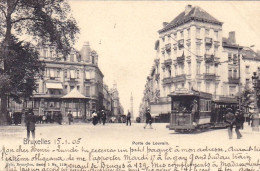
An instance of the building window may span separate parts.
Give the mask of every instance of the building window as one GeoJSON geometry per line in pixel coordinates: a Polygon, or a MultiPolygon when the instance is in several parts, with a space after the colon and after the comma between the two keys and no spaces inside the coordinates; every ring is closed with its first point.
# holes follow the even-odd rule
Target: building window
{"type": "Polygon", "coordinates": [[[77,89],[79,92],[80,90],[80,86],[78,84],[77,89]]]}
{"type": "Polygon", "coordinates": [[[189,40],[190,38],[190,29],[187,29],[187,36],[189,40]]]}
{"type": "Polygon", "coordinates": [[[86,71],[85,74],[85,79],[91,79],[90,71],[86,71]]]}
{"type": "Polygon", "coordinates": [[[50,58],[53,58],[53,50],[50,50],[50,58]]]}
{"type": "Polygon", "coordinates": [[[74,86],[70,86],[70,90],[71,92],[74,88],[74,86]]]}
{"type": "Polygon", "coordinates": [[[69,91],[67,90],[68,86],[66,85],[64,86],[65,92],[66,93],[69,91]]]}
{"type": "Polygon", "coordinates": [[[174,33],[174,38],[176,41],[177,37],[177,33],[174,33]]]}
{"type": "Polygon", "coordinates": [[[209,93],[210,89],[210,83],[206,82],[206,92],[209,93]]]}
{"type": "Polygon", "coordinates": [[[250,72],[249,68],[250,70],[250,66],[247,65],[246,68],[246,73],[249,74],[250,72]]]}
{"type": "Polygon", "coordinates": [[[237,78],[237,70],[233,70],[233,78],[237,78]]]}
{"type": "Polygon", "coordinates": [[[177,66],[175,64],[175,76],[179,75],[178,74],[177,66]]]}
{"type": "Polygon", "coordinates": [[[47,58],[48,56],[48,49],[45,48],[43,51],[43,57],[47,58]]]}
{"type": "Polygon", "coordinates": [[[207,54],[209,55],[210,51],[210,47],[208,46],[205,47],[206,53],[207,54]]]}
{"type": "Polygon", "coordinates": [[[81,71],[77,70],[77,78],[79,78],[80,72],[81,71]]]}
{"type": "Polygon", "coordinates": [[[196,52],[197,56],[200,56],[200,45],[198,43],[196,46],[196,52]]]}
{"type": "Polygon", "coordinates": [[[188,56],[191,56],[191,45],[187,45],[188,49],[188,56]]]}
{"type": "Polygon", "coordinates": [[[217,56],[218,56],[218,46],[214,46],[214,55],[217,56]]]}
{"type": "Polygon", "coordinates": [[[234,96],[236,92],[236,86],[229,86],[229,94],[230,96],[234,96]]]}
{"type": "Polygon", "coordinates": [[[231,62],[232,60],[232,53],[228,53],[228,61],[231,62]]]}
{"type": "Polygon", "coordinates": [[[191,63],[189,61],[188,66],[188,73],[190,76],[191,72],[191,63]]]}
{"type": "Polygon", "coordinates": [[[195,73],[200,74],[200,67],[201,63],[199,62],[197,62],[197,72],[195,73]]]}
{"type": "Polygon", "coordinates": [[[238,60],[237,55],[235,54],[233,54],[233,63],[236,64],[238,60]]]}
{"type": "Polygon", "coordinates": [[[206,64],[206,73],[208,74],[210,70],[210,65],[208,64],[206,64]]]}
{"type": "Polygon", "coordinates": [[[209,29],[205,29],[205,37],[208,37],[209,35],[209,29]]]}
{"type": "Polygon", "coordinates": [[[67,70],[65,68],[64,73],[64,77],[67,78],[67,70]]]}
{"type": "Polygon", "coordinates": [[[201,83],[199,82],[197,82],[197,90],[200,91],[201,89],[201,83]]]}
{"type": "Polygon", "coordinates": [[[60,69],[57,69],[57,77],[60,77],[60,69]]]}
{"type": "Polygon", "coordinates": [[[55,70],[54,69],[50,69],[50,78],[55,78],[55,70]]]}
{"type": "Polygon", "coordinates": [[[250,79],[246,79],[246,84],[249,84],[250,83],[250,79]]]}
{"type": "Polygon", "coordinates": [[[74,54],[70,54],[70,62],[74,62],[74,54]]]}
{"type": "Polygon", "coordinates": [[[95,56],[92,56],[92,64],[95,64],[95,56]]]}
{"type": "Polygon", "coordinates": [[[218,40],[218,31],[214,31],[214,36],[215,40],[218,40]]]}
{"type": "Polygon", "coordinates": [[[200,38],[200,28],[196,28],[196,38],[200,38]]]}
{"type": "Polygon", "coordinates": [[[184,35],[183,31],[180,32],[181,36],[181,39],[183,39],[184,35]]]}
{"type": "Polygon", "coordinates": [[[90,96],[90,86],[86,86],[86,96],[90,96]]]}
{"type": "Polygon", "coordinates": [[[70,78],[74,79],[75,77],[75,70],[70,70],[70,78]]]}
{"type": "Polygon", "coordinates": [[[232,78],[232,70],[230,68],[228,71],[228,77],[231,78],[232,78]]]}

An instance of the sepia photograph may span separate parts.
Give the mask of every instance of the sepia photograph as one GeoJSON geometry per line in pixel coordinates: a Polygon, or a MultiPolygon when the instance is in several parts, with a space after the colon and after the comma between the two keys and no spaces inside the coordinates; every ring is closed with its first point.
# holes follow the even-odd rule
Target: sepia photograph
{"type": "Polygon", "coordinates": [[[134,1],[48,0],[0,0],[0,171],[260,171],[260,134],[259,130],[260,94],[260,2],[256,1],[134,1]]]}

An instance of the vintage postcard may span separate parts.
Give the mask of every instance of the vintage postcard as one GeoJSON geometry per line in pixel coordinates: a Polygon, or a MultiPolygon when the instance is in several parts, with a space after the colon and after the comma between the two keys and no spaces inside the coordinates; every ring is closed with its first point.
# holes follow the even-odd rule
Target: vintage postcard
{"type": "Polygon", "coordinates": [[[260,2],[256,1],[95,1],[73,0],[0,0],[0,108],[0,171],[260,171],[260,136],[259,129],[260,85],[260,2]]]}

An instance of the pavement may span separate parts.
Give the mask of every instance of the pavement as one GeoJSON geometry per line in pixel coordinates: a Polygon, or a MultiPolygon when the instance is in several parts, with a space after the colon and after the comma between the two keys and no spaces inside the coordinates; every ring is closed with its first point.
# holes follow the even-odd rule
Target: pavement
{"type": "Polygon", "coordinates": [[[197,171],[202,170],[215,171],[244,171],[249,168],[252,171],[260,171],[260,159],[259,155],[260,149],[260,132],[253,132],[251,127],[246,124],[241,132],[243,136],[241,139],[236,139],[235,130],[233,133],[233,139],[229,139],[227,129],[213,129],[202,132],[190,133],[176,133],[172,130],[166,129],[167,123],[152,123],[152,130],[148,127],[144,129],[144,123],[132,123],[132,127],[121,123],[109,123],[105,125],[99,124],[95,126],[89,123],[78,123],[70,125],[46,124],[36,124],[36,140],[40,140],[41,143],[45,141],[50,143],[32,146],[25,144],[26,132],[25,126],[4,126],[0,127],[0,171],[8,171],[17,166],[13,163],[22,163],[25,165],[19,167],[20,171],[31,170],[28,168],[37,168],[34,162],[15,161],[14,155],[21,157],[30,157],[35,159],[37,152],[24,153],[22,150],[29,150],[39,148],[38,150],[51,150],[51,152],[42,151],[39,155],[42,157],[62,156],[68,158],[63,162],[55,162],[47,161],[48,167],[44,170],[44,166],[37,166],[40,170],[44,171],[49,170],[54,171],[56,167],[60,170],[73,171],[139,171],[143,170],[150,171],[197,171]],[[11,156],[10,161],[1,160],[4,151],[7,151],[7,155],[11,156]],[[116,148],[116,152],[111,153],[103,150],[110,150],[116,148]],[[68,150],[67,152],[58,152],[57,149],[68,150]],[[94,152],[83,152],[82,149],[87,150],[94,150],[94,152]],[[121,160],[117,160],[112,157],[121,157],[121,160]],[[4,167],[9,164],[9,170],[4,167]],[[133,167],[125,169],[127,165],[133,167]],[[173,150],[169,152],[165,152],[165,150],[173,150]],[[74,160],[70,156],[75,156],[74,160]],[[82,152],[76,152],[76,149],[82,152]],[[89,169],[93,166],[95,169],[89,169]],[[219,149],[224,151],[218,152],[219,149]],[[109,159],[104,157],[110,157],[109,159]]]}
{"type": "MultiPolygon", "coordinates": [[[[59,137],[74,138],[75,136],[89,139],[90,138],[97,141],[103,139],[110,140],[114,139],[123,140],[129,140],[133,139],[144,140],[148,140],[159,139],[171,142],[173,138],[175,143],[179,142],[195,140],[202,143],[208,143],[209,139],[213,144],[212,140],[214,140],[216,143],[220,141],[242,142],[246,143],[246,142],[255,140],[256,138],[260,140],[260,132],[253,132],[251,127],[244,123],[244,129],[239,131],[244,135],[241,139],[237,140],[236,138],[235,131],[233,133],[233,140],[228,139],[227,129],[210,129],[206,131],[202,132],[190,133],[177,133],[172,130],[166,129],[167,123],[153,123],[152,128],[154,129],[150,129],[149,126],[144,130],[144,123],[132,123],[132,126],[127,126],[122,123],[108,123],[105,125],[100,124],[95,126],[90,123],[78,123],[70,125],[46,124],[36,124],[36,138],[49,138],[51,139],[59,137]]],[[[16,125],[18,126],[11,125],[13,126],[0,126],[0,136],[1,140],[20,140],[26,137],[26,130],[25,126],[16,125]]]]}

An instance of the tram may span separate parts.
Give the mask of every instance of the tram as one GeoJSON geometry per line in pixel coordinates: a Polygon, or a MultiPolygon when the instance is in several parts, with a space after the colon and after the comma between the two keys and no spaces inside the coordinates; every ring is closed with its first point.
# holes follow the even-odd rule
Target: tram
{"type": "Polygon", "coordinates": [[[218,97],[212,101],[212,114],[211,118],[212,128],[225,128],[227,127],[227,123],[225,121],[226,109],[228,108],[232,109],[232,113],[235,113],[236,109],[239,108],[238,99],[235,97],[230,97],[220,96],[218,97]]]}
{"type": "Polygon", "coordinates": [[[212,98],[212,94],[207,93],[198,91],[190,90],[192,91],[175,91],[175,92],[167,95],[171,97],[171,111],[169,128],[170,130],[174,130],[177,132],[192,132],[197,129],[206,129],[211,127],[212,98]]]}

